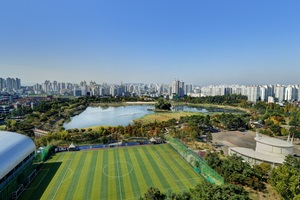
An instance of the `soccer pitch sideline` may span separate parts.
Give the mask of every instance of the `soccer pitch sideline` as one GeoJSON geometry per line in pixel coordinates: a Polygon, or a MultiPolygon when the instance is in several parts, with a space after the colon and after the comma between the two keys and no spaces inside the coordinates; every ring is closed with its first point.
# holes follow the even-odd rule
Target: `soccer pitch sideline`
{"type": "Polygon", "coordinates": [[[120,200],[131,199],[138,199],[146,192],[149,187],[154,186],[158,188],[167,195],[169,191],[178,192],[192,188],[198,183],[200,183],[202,178],[177,154],[175,150],[167,144],[161,145],[152,145],[105,149],[58,153],[48,160],[33,181],[22,194],[20,199],[25,200],[43,199],[50,200],[55,199],[59,200],[80,199],[116,199],[120,200]]]}

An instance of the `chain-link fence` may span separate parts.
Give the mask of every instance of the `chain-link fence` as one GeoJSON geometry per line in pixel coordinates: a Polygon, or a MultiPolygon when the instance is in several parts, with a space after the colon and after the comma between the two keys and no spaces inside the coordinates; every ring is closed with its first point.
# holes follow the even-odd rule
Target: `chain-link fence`
{"type": "Polygon", "coordinates": [[[166,135],[165,138],[172,147],[189,163],[194,169],[197,173],[199,173],[209,181],[212,183],[218,184],[219,185],[224,184],[224,178],[221,176],[214,170],[200,157],[193,151],[191,150],[180,141],[177,139],[169,135],[166,135]]]}
{"type": "Polygon", "coordinates": [[[38,149],[35,160],[35,162],[43,162],[47,160],[51,155],[52,154],[53,146],[49,145],[47,146],[42,149],[38,149]]]}

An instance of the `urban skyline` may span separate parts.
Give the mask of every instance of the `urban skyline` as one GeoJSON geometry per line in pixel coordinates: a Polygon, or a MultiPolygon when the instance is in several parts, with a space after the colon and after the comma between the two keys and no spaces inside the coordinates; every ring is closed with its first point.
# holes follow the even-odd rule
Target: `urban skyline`
{"type": "Polygon", "coordinates": [[[297,84],[299,80],[300,68],[300,37],[300,14],[298,10],[300,2],[295,1],[287,2],[270,0],[262,1],[255,0],[249,1],[191,1],[187,2],[175,1],[133,1],[94,1],[88,3],[82,0],[74,1],[56,1],[43,2],[35,1],[16,3],[8,1],[1,2],[0,25],[4,31],[0,31],[0,68],[2,77],[20,77],[23,83],[28,85],[47,80],[54,80],[72,82],[79,80],[92,80],[98,82],[118,83],[122,82],[163,82],[168,83],[179,77],[183,80],[188,80],[196,85],[225,84],[242,84],[246,85],[259,84],[297,84]]]}
{"type": "Polygon", "coordinates": [[[86,96],[136,96],[161,97],[173,99],[182,98],[185,96],[198,97],[215,96],[219,96],[231,94],[235,94],[247,96],[248,101],[256,103],[258,101],[264,101],[270,103],[281,103],[285,101],[292,102],[300,100],[300,84],[294,84],[282,85],[278,84],[260,85],[243,85],[233,84],[229,85],[225,84],[218,85],[200,86],[184,82],[177,79],[173,80],[172,83],[153,83],[149,84],[143,83],[121,83],[119,84],[97,83],[93,81],[88,82],[84,81],[80,81],[80,83],[71,83],[46,80],[42,84],[37,83],[31,86],[21,87],[21,79],[17,78],[0,78],[0,97],[2,96],[1,100],[8,99],[9,95],[25,96],[32,95],[42,95],[40,94],[52,95],[75,96],[75,97],[86,96]]]}

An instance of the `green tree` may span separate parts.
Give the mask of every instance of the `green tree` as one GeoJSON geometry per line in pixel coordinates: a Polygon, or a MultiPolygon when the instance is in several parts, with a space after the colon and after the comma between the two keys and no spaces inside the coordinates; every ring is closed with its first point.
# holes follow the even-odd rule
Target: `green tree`
{"type": "Polygon", "coordinates": [[[213,138],[212,137],[212,133],[211,132],[207,132],[206,135],[206,142],[212,142],[213,138]]]}
{"type": "Polygon", "coordinates": [[[210,183],[206,181],[201,184],[197,184],[195,188],[190,190],[191,195],[191,199],[196,200],[248,200],[250,199],[247,191],[245,191],[242,187],[230,184],[226,184],[219,186],[214,184],[214,185],[210,183]]]}
{"type": "Polygon", "coordinates": [[[155,109],[164,110],[170,110],[171,108],[171,104],[167,101],[162,98],[161,98],[159,99],[158,100],[158,101],[155,105],[155,109]]]}
{"type": "Polygon", "coordinates": [[[279,166],[278,167],[273,169],[271,173],[269,182],[276,190],[281,196],[284,199],[296,199],[300,197],[300,159],[291,156],[287,156],[285,160],[284,164],[279,166]]]}
{"type": "Polygon", "coordinates": [[[281,128],[278,124],[274,124],[270,126],[270,130],[276,135],[278,136],[281,135],[281,128]]]}
{"type": "Polygon", "coordinates": [[[139,198],[142,200],[164,200],[166,197],[166,195],[162,193],[161,193],[159,189],[154,187],[150,187],[147,191],[143,196],[144,197],[139,198]]]}
{"type": "Polygon", "coordinates": [[[189,192],[185,191],[184,192],[177,194],[173,194],[172,196],[172,200],[190,200],[191,198],[191,194],[189,192]]]}

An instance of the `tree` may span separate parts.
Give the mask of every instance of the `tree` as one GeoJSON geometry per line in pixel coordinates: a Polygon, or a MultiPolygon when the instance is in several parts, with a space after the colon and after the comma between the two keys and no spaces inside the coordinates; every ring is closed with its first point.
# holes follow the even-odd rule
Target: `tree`
{"type": "Polygon", "coordinates": [[[261,176],[262,180],[266,181],[268,177],[271,170],[271,165],[266,163],[262,163],[259,165],[254,165],[253,168],[257,173],[261,176]]]}
{"type": "Polygon", "coordinates": [[[281,128],[278,124],[274,124],[270,126],[270,130],[276,135],[279,136],[277,135],[281,135],[281,128]]]}
{"type": "Polygon", "coordinates": [[[269,182],[276,190],[281,196],[284,199],[294,199],[299,198],[300,194],[300,159],[291,156],[287,156],[283,165],[278,166],[278,167],[273,169],[271,173],[269,182]]]}
{"type": "Polygon", "coordinates": [[[161,193],[159,189],[154,187],[150,187],[147,191],[143,196],[144,197],[139,198],[142,200],[164,200],[166,197],[166,195],[162,193],[161,193]]]}
{"type": "Polygon", "coordinates": [[[296,138],[300,138],[300,129],[295,127],[291,127],[289,130],[289,131],[291,134],[292,135],[296,138]]]}
{"type": "Polygon", "coordinates": [[[291,126],[298,126],[299,124],[299,122],[295,119],[294,119],[290,121],[289,124],[291,126]]]}
{"type": "Polygon", "coordinates": [[[220,171],[218,170],[222,165],[222,161],[217,154],[218,153],[210,153],[205,156],[205,160],[209,166],[217,171],[220,171]]]}
{"type": "Polygon", "coordinates": [[[293,168],[299,171],[300,173],[300,159],[295,157],[291,155],[287,155],[289,156],[286,156],[284,164],[285,165],[291,168],[293,168]]]}
{"type": "Polygon", "coordinates": [[[207,132],[206,135],[206,142],[210,142],[214,139],[212,137],[212,133],[211,132],[207,132]]]}
{"type": "Polygon", "coordinates": [[[167,101],[162,98],[161,97],[155,105],[155,109],[164,110],[170,110],[171,108],[171,104],[167,101]]]}
{"type": "Polygon", "coordinates": [[[299,171],[296,170],[285,165],[280,165],[275,169],[271,172],[270,181],[269,181],[271,184],[281,196],[284,199],[293,199],[295,196],[300,194],[300,190],[299,185],[300,176],[299,171]]]}
{"type": "Polygon", "coordinates": [[[247,163],[243,162],[242,158],[235,155],[227,157],[228,158],[224,160],[220,160],[217,154],[208,154],[205,158],[205,159],[210,167],[211,167],[224,177],[225,181],[235,184],[246,185],[254,189],[257,189],[262,190],[266,187],[262,181],[262,175],[261,175],[247,163]]]}
{"type": "Polygon", "coordinates": [[[243,189],[242,187],[230,184],[225,184],[220,186],[213,184],[212,184],[207,181],[205,181],[201,184],[197,184],[195,188],[190,190],[191,195],[192,199],[199,200],[197,199],[206,200],[234,200],[249,200],[248,192],[243,189]]]}
{"type": "Polygon", "coordinates": [[[190,200],[191,198],[191,194],[188,192],[184,191],[184,192],[177,194],[173,194],[172,197],[173,200],[190,200]]]}

